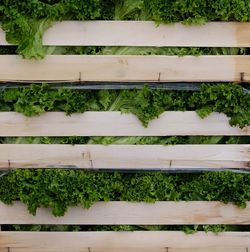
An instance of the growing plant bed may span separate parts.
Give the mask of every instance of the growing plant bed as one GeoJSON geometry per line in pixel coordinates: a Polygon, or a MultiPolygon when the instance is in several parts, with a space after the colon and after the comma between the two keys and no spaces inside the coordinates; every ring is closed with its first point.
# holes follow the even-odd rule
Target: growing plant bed
{"type": "Polygon", "coordinates": [[[163,251],[167,252],[210,251],[247,251],[250,246],[249,223],[249,190],[249,149],[250,101],[248,83],[249,48],[250,44],[248,36],[249,23],[235,23],[249,21],[249,7],[247,1],[228,2],[216,1],[170,1],[157,0],[113,1],[93,0],[86,2],[72,0],[68,1],[38,0],[24,2],[3,0],[0,4],[0,18],[4,32],[0,31],[0,89],[0,201],[0,224],[4,224],[0,233],[0,251],[22,252],[37,251],[140,252],[163,251]],[[105,82],[113,85],[125,87],[149,83],[157,88],[175,82],[175,87],[181,82],[216,82],[212,84],[201,85],[194,91],[169,91],[145,87],[139,90],[73,90],[53,87],[53,83],[71,83],[85,85],[85,80],[88,85],[105,82]],[[34,85],[17,89],[18,83],[41,83],[45,81],[51,84],[34,85]],[[233,169],[233,173],[228,171],[205,173],[202,169],[233,169]],[[198,173],[171,174],[159,172],[155,170],[194,172],[198,173]],[[202,23],[216,21],[205,25],[186,26],[186,24],[202,23]],[[221,83],[235,81],[241,84],[221,83]],[[144,172],[145,168],[155,172],[144,172]],[[5,82],[9,82],[6,90],[5,82]]]}
{"type": "Polygon", "coordinates": [[[196,229],[186,227],[186,232],[193,233],[188,235],[180,231],[135,231],[131,232],[134,228],[118,226],[111,227],[102,225],[139,225],[139,229],[144,227],[148,230],[161,230],[160,226],[154,225],[217,224],[245,225],[249,224],[249,195],[249,175],[243,174],[235,174],[228,172],[220,173],[168,175],[159,173],[143,174],[94,173],[90,172],[54,170],[17,170],[1,178],[0,192],[4,192],[2,200],[7,203],[20,199],[28,205],[29,209],[35,216],[30,215],[23,204],[16,202],[11,206],[0,204],[1,215],[0,220],[2,224],[11,224],[54,225],[80,225],[101,224],[102,226],[90,228],[93,231],[83,232],[45,232],[24,232],[26,228],[18,227],[16,232],[3,230],[0,235],[3,239],[1,245],[17,251],[22,251],[23,247],[36,251],[40,249],[57,251],[58,247],[58,241],[70,239],[70,243],[62,244],[63,249],[101,251],[110,250],[119,251],[126,248],[131,251],[145,249],[144,239],[148,240],[147,250],[160,250],[170,248],[195,249],[199,250],[216,247],[220,252],[224,249],[233,247],[236,252],[249,246],[249,232],[235,232],[230,231],[217,234],[207,233],[208,231],[221,232],[223,227],[205,227],[207,231],[194,233],[196,229]],[[227,202],[235,201],[242,209],[231,204],[224,204],[217,201],[207,201],[208,200],[221,200],[227,202]],[[186,202],[174,202],[170,199],[178,200],[183,199],[192,201],[186,202]],[[52,217],[50,207],[56,216],[66,214],[62,217],[52,217]],[[87,207],[92,206],[87,210],[79,206],[73,208],[75,204],[87,207]],[[100,230],[115,230],[120,232],[104,231],[100,230]],[[206,201],[193,201],[201,198],[206,201]],[[116,237],[116,242],[109,243],[116,237]],[[105,202],[92,203],[100,200],[105,202]],[[179,243],[180,237],[184,243],[179,243]],[[43,206],[50,209],[39,208],[43,206]],[[125,245],[125,240],[130,243],[125,245]],[[42,242],[46,239],[46,245],[42,242]],[[122,201],[111,201],[118,199],[122,201]]]}

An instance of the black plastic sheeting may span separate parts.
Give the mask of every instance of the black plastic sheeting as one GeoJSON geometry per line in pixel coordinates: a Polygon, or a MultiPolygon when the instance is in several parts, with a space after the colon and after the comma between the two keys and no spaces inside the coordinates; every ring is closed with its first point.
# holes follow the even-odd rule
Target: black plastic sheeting
{"type": "MultiPolygon", "coordinates": [[[[201,83],[175,82],[155,82],[145,83],[141,82],[137,83],[136,82],[132,83],[128,82],[65,82],[67,83],[59,82],[54,83],[50,83],[51,88],[55,89],[62,88],[80,90],[105,90],[110,89],[110,90],[133,89],[142,89],[145,85],[153,89],[172,90],[197,91],[199,91],[201,83]]],[[[32,83],[14,82],[6,82],[0,84],[0,89],[9,89],[21,87],[29,87],[32,83]]],[[[249,84],[244,83],[242,86],[244,88],[245,92],[250,93],[249,84]]],[[[220,83],[208,83],[211,85],[216,85],[220,83]]],[[[39,84],[38,82],[33,84],[39,84]]]]}
{"type": "MultiPolygon", "coordinates": [[[[137,169],[131,170],[130,168],[129,170],[123,169],[115,170],[117,169],[103,169],[99,170],[97,169],[93,171],[93,170],[84,169],[65,167],[60,169],[65,169],[76,170],[84,172],[84,171],[99,172],[110,172],[129,173],[144,173],[155,172],[168,173],[170,174],[175,173],[173,174],[180,173],[196,173],[215,172],[230,171],[234,173],[246,174],[250,174],[250,170],[239,169],[221,168],[207,168],[185,169],[181,168],[179,169],[177,168],[169,170],[163,169],[137,169]]],[[[0,177],[2,177],[8,174],[12,171],[14,171],[11,169],[2,169],[4,170],[0,170],[0,177]]],[[[38,169],[40,168],[35,168],[38,169]]]]}
{"type": "MultiPolygon", "coordinates": [[[[137,89],[143,88],[144,84],[153,89],[179,90],[199,90],[199,84],[193,83],[159,83],[155,82],[145,83],[140,83],[118,82],[72,82],[70,83],[54,83],[48,84],[53,88],[60,88],[77,89],[81,90],[82,89],[88,89],[92,90],[107,89],[115,90],[124,89],[132,89],[139,88],[137,89]]],[[[4,83],[0,84],[0,89],[8,89],[20,87],[29,87],[30,85],[31,84],[23,83],[18,83],[10,82],[8,83],[4,83]]]]}

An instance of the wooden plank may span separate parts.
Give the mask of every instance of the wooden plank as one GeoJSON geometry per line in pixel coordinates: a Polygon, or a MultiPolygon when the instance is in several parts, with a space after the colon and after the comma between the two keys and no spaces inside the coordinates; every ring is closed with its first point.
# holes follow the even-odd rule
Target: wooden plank
{"type": "MultiPolygon", "coordinates": [[[[27,248],[29,249],[25,248],[11,248],[9,252],[70,252],[68,251],[73,252],[94,252],[92,251],[87,248],[84,248],[80,247],[82,248],[72,250],[67,248],[67,249],[62,248],[58,249],[43,248],[41,249],[27,248]]],[[[238,251],[241,252],[243,251],[238,251]]],[[[166,252],[165,250],[164,252],[166,252]]],[[[245,252],[244,250],[243,252],[245,252]]]]}
{"type": "MultiPolygon", "coordinates": [[[[118,249],[97,249],[93,248],[87,249],[89,248],[83,249],[85,248],[81,248],[74,250],[70,250],[70,252],[249,252],[244,248],[231,248],[233,249],[227,248],[223,248],[215,249],[217,248],[207,249],[183,249],[163,248],[156,248],[158,249],[153,248],[149,249],[145,248],[139,249],[129,248],[131,249],[124,248],[118,249]]],[[[10,248],[9,252],[69,252],[67,248],[65,251],[62,247],[62,249],[49,249],[43,248],[45,249],[40,249],[14,248],[10,248]]],[[[3,252],[7,252],[7,250],[6,251],[3,252]]],[[[1,249],[0,250],[2,252],[1,249]]]]}
{"type": "Polygon", "coordinates": [[[57,249],[61,248],[75,250],[83,247],[104,249],[113,248],[111,249],[122,248],[132,248],[139,249],[143,248],[152,249],[171,247],[188,248],[233,248],[246,247],[250,246],[250,232],[226,232],[218,234],[200,232],[191,235],[187,235],[183,232],[175,231],[138,231],[134,232],[0,232],[0,247],[27,248],[41,249],[44,248],[57,249]]]}
{"type": "Polygon", "coordinates": [[[213,113],[205,119],[201,119],[195,111],[188,111],[184,112],[176,111],[167,111],[160,115],[160,117],[150,122],[147,128],[143,127],[137,117],[131,114],[122,114],[119,112],[86,112],[83,114],[74,114],[70,116],[66,116],[64,112],[49,112],[37,117],[26,117],[19,113],[11,112],[0,112],[0,136],[86,136],[156,136],[179,135],[250,135],[250,126],[241,129],[238,127],[233,127],[229,125],[229,119],[225,114],[213,113]]]}
{"type": "MultiPolygon", "coordinates": [[[[136,249],[132,248],[130,249],[124,248],[118,249],[120,248],[113,249],[107,248],[109,249],[102,249],[86,248],[82,248],[82,246],[80,246],[80,248],[72,250],[71,248],[70,251],[71,252],[166,252],[166,248],[149,249],[145,248],[141,249],[136,249]]],[[[52,249],[46,248],[40,249],[28,248],[11,248],[9,252],[69,252],[68,248],[66,249],[61,248],[59,249],[52,249]]],[[[230,251],[227,252],[246,252],[246,251],[237,250],[233,251],[228,250],[230,251]]],[[[225,252],[227,251],[214,251],[217,252],[225,252]]],[[[0,252],[2,252],[1,250],[0,248],[0,252]]]]}
{"type": "Polygon", "coordinates": [[[223,56],[219,55],[215,56],[199,56],[201,57],[189,56],[182,57],[174,56],[119,56],[115,55],[111,56],[95,55],[51,55],[40,61],[34,60],[26,60],[14,55],[2,55],[0,58],[0,81],[28,81],[37,82],[45,81],[49,82],[62,81],[114,81],[125,82],[123,81],[158,82],[192,81],[199,82],[208,81],[212,82],[223,81],[250,81],[250,56],[223,56]]]}
{"type": "MultiPolygon", "coordinates": [[[[65,21],[55,23],[45,34],[43,42],[44,45],[55,46],[168,46],[185,47],[189,46],[194,47],[250,47],[250,38],[249,33],[250,27],[250,23],[224,22],[213,22],[202,25],[194,25],[172,24],[166,25],[162,24],[158,26],[154,22],[146,21],[65,21]]],[[[8,44],[5,39],[4,32],[0,29],[0,45],[6,45],[8,44]]]]}
{"type": "MultiPolygon", "coordinates": [[[[109,248],[107,249],[84,248],[78,248],[80,249],[72,250],[71,248],[70,252],[249,252],[244,248],[220,248],[218,249],[214,248],[206,249],[200,248],[202,249],[185,249],[165,248],[156,248],[158,249],[153,248],[149,249],[145,248],[139,249],[129,248],[124,248],[118,249],[120,248],[112,249],[109,248]]],[[[56,249],[52,249],[46,248],[40,249],[28,248],[30,249],[24,248],[10,248],[9,251],[5,250],[1,251],[1,249],[0,248],[0,252],[68,252],[68,249],[65,250],[64,248],[56,249]]]]}
{"type": "Polygon", "coordinates": [[[250,145],[177,145],[173,146],[151,145],[111,145],[107,146],[101,145],[70,145],[56,144],[52,145],[40,144],[2,144],[0,147],[0,168],[50,168],[48,167],[60,168],[69,167],[73,168],[96,169],[161,169],[184,168],[245,168],[249,169],[250,155],[250,145]]]}
{"type": "Polygon", "coordinates": [[[102,46],[170,46],[185,47],[189,46],[194,47],[235,47],[250,46],[250,38],[249,33],[250,27],[250,23],[218,22],[212,22],[205,25],[197,25],[189,26],[181,24],[172,24],[168,25],[164,24],[158,25],[153,22],[143,21],[95,21],[90,22],[68,21],[67,22],[57,23],[51,28],[49,29],[44,38],[44,44],[49,45],[70,45],[74,46],[81,45],[87,46],[91,45],[102,46]]]}
{"type": "MultiPolygon", "coordinates": [[[[93,252],[86,248],[80,247],[79,249],[69,250],[69,248],[63,249],[65,248],[58,248],[60,249],[55,248],[51,249],[49,247],[45,247],[43,248],[10,248],[8,252],[70,252],[93,252]]],[[[166,252],[165,250],[164,252],[166,252]]],[[[239,252],[241,252],[240,250],[239,252]]]]}
{"type": "Polygon", "coordinates": [[[6,41],[5,37],[5,33],[1,28],[0,26],[0,46],[4,46],[11,45],[6,41]]]}
{"type": "Polygon", "coordinates": [[[241,209],[232,204],[225,205],[225,204],[218,202],[199,201],[181,202],[173,202],[169,201],[161,202],[157,202],[153,204],[147,203],[142,203],[120,202],[99,202],[95,204],[89,209],[84,209],[81,207],[71,207],[63,217],[53,217],[50,209],[38,209],[36,216],[30,215],[27,210],[26,206],[20,202],[16,202],[11,206],[0,203],[0,223],[5,225],[10,224],[15,224],[68,225],[154,225],[170,225],[213,224],[250,224],[250,202],[247,203],[247,208],[241,209]]]}
{"type": "Polygon", "coordinates": [[[247,248],[218,248],[220,249],[215,248],[211,249],[212,248],[208,249],[204,248],[205,249],[184,249],[172,248],[168,248],[168,252],[249,252],[245,249],[247,248]]]}
{"type": "Polygon", "coordinates": [[[150,249],[145,248],[141,249],[113,249],[91,249],[91,252],[248,252],[245,248],[223,249],[224,248],[218,249],[182,249],[182,251],[181,251],[178,249],[167,248],[157,249],[150,249]]]}

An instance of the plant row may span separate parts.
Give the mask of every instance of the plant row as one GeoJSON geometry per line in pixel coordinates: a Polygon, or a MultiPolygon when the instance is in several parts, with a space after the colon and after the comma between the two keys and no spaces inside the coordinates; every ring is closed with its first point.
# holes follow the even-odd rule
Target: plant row
{"type": "Polygon", "coordinates": [[[250,201],[250,174],[243,174],[233,173],[228,171],[196,174],[170,174],[157,172],[147,173],[140,173],[96,172],[73,170],[51,169],[37,169],[33,170],[25,169],[10,171],[12,172],[0,177],[0,200],[7,204],[19,200],[26,204],[30,213],[35,215],[37,208],[44,207],[52,209],[53,215],[58,216],[64,215],[68,207],[80,205],[87,209],[94,203],[100,201],[122,201],[145,202],[152,203],[156,201],[198,201],[202,200],[209,201],[222,201],[226,203],[232,202],[243,209],[246,205],[246,201],[250,201]]]}
{"type": "Polygon", "coordinates": [[[178,1],[162,0],[91,0],[87,1],[71,0],[55,0],[51,1],[39,0],[26,0],[22,1],[16,0],[2,0],[0,4],[0,22],[2,22],[2,27],[6,33],[6,38],[9,43],[18,45],[17,52],[26,58],[42,58],[46,55],[47,51],[42,45],[42,40],[44,32],[52,25],[54,21],[71,20],[152,20],[158,23],[168,23],[183,22],[186,24],[201,24],[211,21],[237,21],[244,22],[249,21],[250,4],[250,0],[195,0],[191,1],[187,0],[178,1]]]}
{"type": "Polygon", "coordinates": [[[218,224],[216,225],[1,225],[2,231],[26,231],[37,232],[41,231],[62,232],[70,232],[103,231],[126,231],[124,232],[131,231],[183,231],[187,234],[193,234],[200,231],[211,232],[217,234],[221,232],[246,232],[250,230],[250,225],[228,225],[218,224]]]}
{"type": "Polygon", "coordinates": [[[24,87],[9,89],[4,89],[0,91],[0,111],[14,111],[22,113],[27,116],[35,116],[47,111],[63,111],[68,115],[75,113],[82,113],[86,111],[120,111],[124,113],[132,113],[137,116],[145,127],[146,127],[151,120],[160,116],[160,114],[166,111],[178,111],[195,110],[202,119],[213,112],[220,112],[226,114],[230,119],[230,124],[242,127],[250,124],[250,93],[237,84],[220,84],[216,85],[202,84],[199,91],[174,91],[155,89],[151,89],[146,86],[142,89],[126,90],[75,90],[63,88],[55,89],[48,85],[44,84],[42,85],[32,85],[28,87],[24,87]]]}

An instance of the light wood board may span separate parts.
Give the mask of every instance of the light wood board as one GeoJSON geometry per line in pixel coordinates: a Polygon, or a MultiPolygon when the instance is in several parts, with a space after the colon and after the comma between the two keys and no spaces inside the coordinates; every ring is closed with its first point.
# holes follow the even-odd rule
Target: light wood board
{"type": "Polygon", "coordinates": [[[64,82],[93,81],[110,81],[127,82],[131,81],[146,82],[177,82],[181,81],[190,82],[204,82],[208,81],[212,82],[233,81],[250,81],[250,56],[198,56],[186,56],[182,57],[174,56],[119,56],[115,55],[111,56],[95,55],[51,55],[42,60],[27,60],[23,59],[19,56],[11,55],[0,55],[0,81],[22,81],[43,82],[41,81],[53,82],[66,81],[64,82]]]}
{"type": "MultiPolygon", "coordinates": [[[[58,246],[59,248],[58,249],[56,248],[50,249],[49,247],[47,248],[38,249],[36,248],[10,248],[9,251],[5,251],[8,252],[95,252],[93,249],[92,251],[88,248],[83,248],[82,246],[78,249],[72,249],[74,250],[67,248],[65,249],[58,246]]],[[[247,251],[245,251],[238,250],[234,252],[245,252],[247,251]]],[[[111,251],[104,251],[100,250],[100,252],[113,252],[111,251]]],[[[161,251],[160,250],[155,252],[166,252],[166,249],[165,251],[161,250],[163,251],[161,251]]],[[[117,251],[113,251],[116,252],[120,252],[118,249],[117,251]]],[[[130,252],[128,251],[120,251],[123,252],[130,252]]],[[[136,251],[130,251],[133,252],[138,252],[136,251]]],[[[142,251],[137,251],[140,252],[144,252],[142,251]]],[[[233,252],[235,251],[231,251],[233,252]]],[[[1,252],[1,249],[0,251],[1,252]]]]}
{"type": "MultiPolygon", "coordinates": [[[[70,249],[70,252],[247,252],[248,252],[246,248],[224,248],[214,249],[216,248],[208,249],[185,249],[165,248],[153,248],[149,249],[145,248],[139,249],[130,248],[130,249],[126,248],[116,249],[104,249],[87,248],[83,248],[74,250],[70,249]]],[[[60,249],[45,249],[47,248],[41,249],[37,249],[17,248],[10,248],[9,251],[6,250],[2,251],[0,250],[1,252],[69,252],[67,248],[66,250],[62,248],[60,249]]]]}
{"type": "Polygon", "coordinates": [[[249,169],[250,157],[250,145],[191,145],[177,145],[173,146],[151,145],[111,145],[107,146],[101,145],[71,145],[55,144],[51,145],[41,144],[0,144],[0,168],[62,168],[104,169],[161,169],[186,168],[242,168],[249,169]]]}
{"type": "Polygon", "coordinates": [[[248,252],[247,249],[248,248],[217,248],[219,249],[215,248],[211,249],[212,248],[208,249],[205,248],[201,249],[194,249],[196,248],[188,249],[184,249],[172,248],[168,248],[168,251],[166,252],[248,252]]]}
{"type": "Polygon", "coordinates": [[[0,224],[15,224],[68,225],[181,225],[204,224],[250,224],[250,202],[247,203],[247,206],[244,210],[232,204],[225,204],[218,202],[199,201],[179,202],[173,202],[169,201],[152,203],[135,203],[119,201],[115,202],[100,202],[96,203],[89,209],[84,209],[81,207],[73,207],[69,208],[67,213],[62,217],[55,217],[52,215],[51,210],[42,208],[37,210],[36,216],[29,214],[25,205],[19,202],[16,202],[12,205],[6,205],[0,202],[0,224]]]}
{"type": "Polygon", "coordinates": [[[86,112],[82,114],[73,114],[67,117],[64,112],[51,112],[45,113],[39,116],[31,117],[26,117],[20,113],[10,112],[0,112],[0,136],[160,136],[183,135],[242,135],[250,135],[250,125],[242,129],[238,127],[233,127],[229,125],[229,118],[225,115],[221,113],[213,113],[202,120],[195,111],[188,111],[184,112],[176,111],[167,111],[160,115],[160,117],[150,122],[146,129],[134,114],[122,114],[119,112],[86,112]]]}
{"type": "MultiPolygon", "coordinates": [[[[213,22],[202,25],[192,25],[172,24],[166,25],[162,24],[157,26],[154,22],[146,21],[65,21],[55,23],[45,34],[43,42],[44,45],[55,46],[157,46],[194,47],[250,47],[250,37],[249,33],[250,29],[250,23],[224,22],[213,22]]],[[[4,32],[0,29],[0,45],[9,45],[6,41],[4,32]]]]}
{"type": "Polygon", "coordinates": [[[74,250],[81,248],[93,248],[106,249],[110,248],[114,249],[119,248],[129,248],[140,249],[145,248],[150,249],[154,248],[155,249],[171,247],[172,248],[178,247],[179,248],[204,248],[208,249],[215,248],[245,248],[250,246],[250,232],[226,232],[218,234],[199,232],[195,234],[188,235],[183,232],[175,231],[138,231],[134,232],[0,232],[0,247],[26,248],[28,249],[32,248],[37,249],[48,248],[52,249],[67,248],[74,250]]]}

